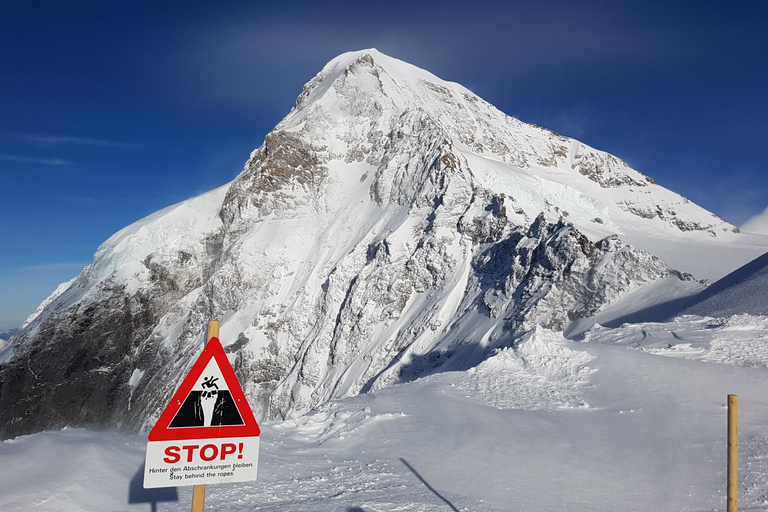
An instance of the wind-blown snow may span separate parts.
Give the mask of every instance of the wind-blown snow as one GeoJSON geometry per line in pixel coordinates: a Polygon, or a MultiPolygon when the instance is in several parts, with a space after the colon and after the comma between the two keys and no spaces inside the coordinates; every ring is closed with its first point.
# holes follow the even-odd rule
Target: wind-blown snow
{"type": "Polygon", "coordinates": [[[768,235],[768,208],[762,212],[748,220],[744,224],[740,226],[740,230],[744,232],[755,233],[766,235],[768,235]]]}

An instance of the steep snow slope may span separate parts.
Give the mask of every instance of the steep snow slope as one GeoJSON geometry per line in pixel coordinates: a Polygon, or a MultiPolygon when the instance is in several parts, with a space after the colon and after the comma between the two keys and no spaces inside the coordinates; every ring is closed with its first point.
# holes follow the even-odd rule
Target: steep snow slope
{"type": "Polygon", "coordinates": [[[656,244],[681,263],[696,266],[690,247],[716,247],[734,262],[746,260],[765,238],[745,238],[717,217],[656,184],[615,157],[539,127],[506,116],[464,88],[371,49],[337,57],[306,85],[294,108],[252,154],[240,176],[226,186],[157,213],[115,234],[99,248],[92,265],[72,282],[61,286],[27,322],[21,332],[0,354],[0,434],[5,437],[56,426],[94,424],[135,430],[152,424],[200,348],[207,319],[222,319],[221,337],[254,408],[261,417],[292,417],[335,398],[377,389],[439,371],[474,367],[494,349],[512,346],[535,327],[582,332],[620,300],[641,296],[644,304],[697,291],[695,280],[642,249],[656,244]],[[667,292],[656,295],[642,291],[661,282],[667,292]]]}
{"type": "Polygon", "coordinates": [[[767,253],[721,279],[693,298],[696,302],[683,310],[680,314],[687,314],[703,316],[724,317],[740,314],[761,315],[768,315],[768,253],[767,253]]]}
{"type": "Polygon", "coordinates": [[[708,317],[727,317],[735,315],[768,315],[768,294],[766,285],[768,257],[766,253],[717,281],[707,286],[703,283],[690,283],[685,287],[668,287],[663,281],[659,281],[621,299],[606,307],[595,317],[571,324],[565,333],[570,337],[577,337],[596,323],[608,327],[618,327],[625,323],[656,322],[665,322],[679,316],[694,315],[708,317]]]}

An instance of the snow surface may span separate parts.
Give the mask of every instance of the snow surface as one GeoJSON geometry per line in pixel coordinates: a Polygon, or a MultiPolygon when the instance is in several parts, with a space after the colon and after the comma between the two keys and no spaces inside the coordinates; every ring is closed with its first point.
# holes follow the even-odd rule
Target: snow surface
{"type": "MultiPolygon", "coordinates": [[[[626,325],[617,329],[594,327],[580,343],[538,328],[516,347],[500,350],[471,371],[438,373],[416,381],[341,400],[292,421],[263,423],[258,482],[207,486],[206,510],[254,511],[517,511],[699,511],[724,509],[726,474],[726,397],[730,392],[740,395],[740,510],[765,510],[768,505],[768,363],[768,316],[739,315],[727,319],[687,316],[668,323],[626,325]]],[[[191,488],[142,489],[145,436],[66,429],[16,438],[1,443],[0,509],[12,511],[190,510],[191,488]]]]}
{"type": "Polygon", "coordinates": [[[723,317],[743,313],[758,315],[768,315],[768,252],[753,261],[719,280],[696,297],[696,303],[689,306],[683,310],[681,314],[690,314],[723,317]]]}

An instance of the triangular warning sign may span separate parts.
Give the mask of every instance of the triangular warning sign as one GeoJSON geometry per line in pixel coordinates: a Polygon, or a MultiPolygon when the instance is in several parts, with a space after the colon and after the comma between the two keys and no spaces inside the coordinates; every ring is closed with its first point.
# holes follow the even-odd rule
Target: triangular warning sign
{"type": "Polygon", "coordinates": [[[148,435],[149,441],[165,441],[259,436],[260,430],[225,352],[218,338],[212,337],[148,435]]]}

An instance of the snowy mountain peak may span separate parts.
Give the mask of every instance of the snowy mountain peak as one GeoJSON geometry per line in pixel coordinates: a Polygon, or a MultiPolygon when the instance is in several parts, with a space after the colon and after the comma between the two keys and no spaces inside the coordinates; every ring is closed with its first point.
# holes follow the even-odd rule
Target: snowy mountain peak
{"type": "Polygon", "coordinates": [[[345,53],[330,61],[314,79],[307,83],[297,101],[297,108],[308,105],[320,99],[332,88],[338,91],[346,87],[350,87],[359,92],[361,96],[369,96],[374,93],[380,93],[388,97],[400,107],[415,100],[412,92],[418,89],[420,84],[446,84],[431,73],[417,67],[386,55],[375,49],[370,49],[345,53]]]}
{"type": "MultiPolygon", "coordinates": [[[[299,135],[306,133],[313,141],[320,142],[329,159],[339,155],[378,162],[377,151],[406,123],[416,130],[423,122],[436,128],[435,136],[448,143],[456,159],[467,163],[476,185],[500,192],[516,203],[512,210],[525,213],[519,220],[530,221],[541,211],[553,222],[564,212],[574,224],[598,237],[617,232],[669,231],[673,233],[704,233],[708,236],[724,236],[738,229],[687,200],[657,185],[654,180],[629,167],[623,160],[546,129],[509,117],[461,85],[443,80],[423,70],[370,49],[344,54],[331,61],[304,89],[291,113],[275,128],[299,135]]],[[[633,242],[643,245],[641,238],[630,232],[633,242]]]]}
{"type": "Polygon", "coordinates": [[[465,88],[371,49],[338,56],[305,86],[294,107],[249,158],[242,172],[228,185],[166,209],[121,230],[99,247],[93,263],[76,279],[59,288],[0,353],[0,382],[8,382],[0,396],[0,435],[8,436],[54,426],[90,424],[145,428],[153,422],[197,355],[208,319],[221,319],[221,338],[253,407],[262,418],[295,416],[331,400],[448,369],[463,370],[480,363],[492,350],[514,346],[532,329],[582,334],[599,318],[616,318],[617,302],[631,303],[639,295],[645,308],[666,297],[702,288],[686,271],[699,259],[690,257],[690,243],[726,244],[737,235],[733,227],[631,168],[620,159],[553,132],[509,117],[465,88]],[[661,259],[647,250],[655,242],[668,251],[661,259]],[[672,291],[655,298],[659,286],[672,291]]]}

